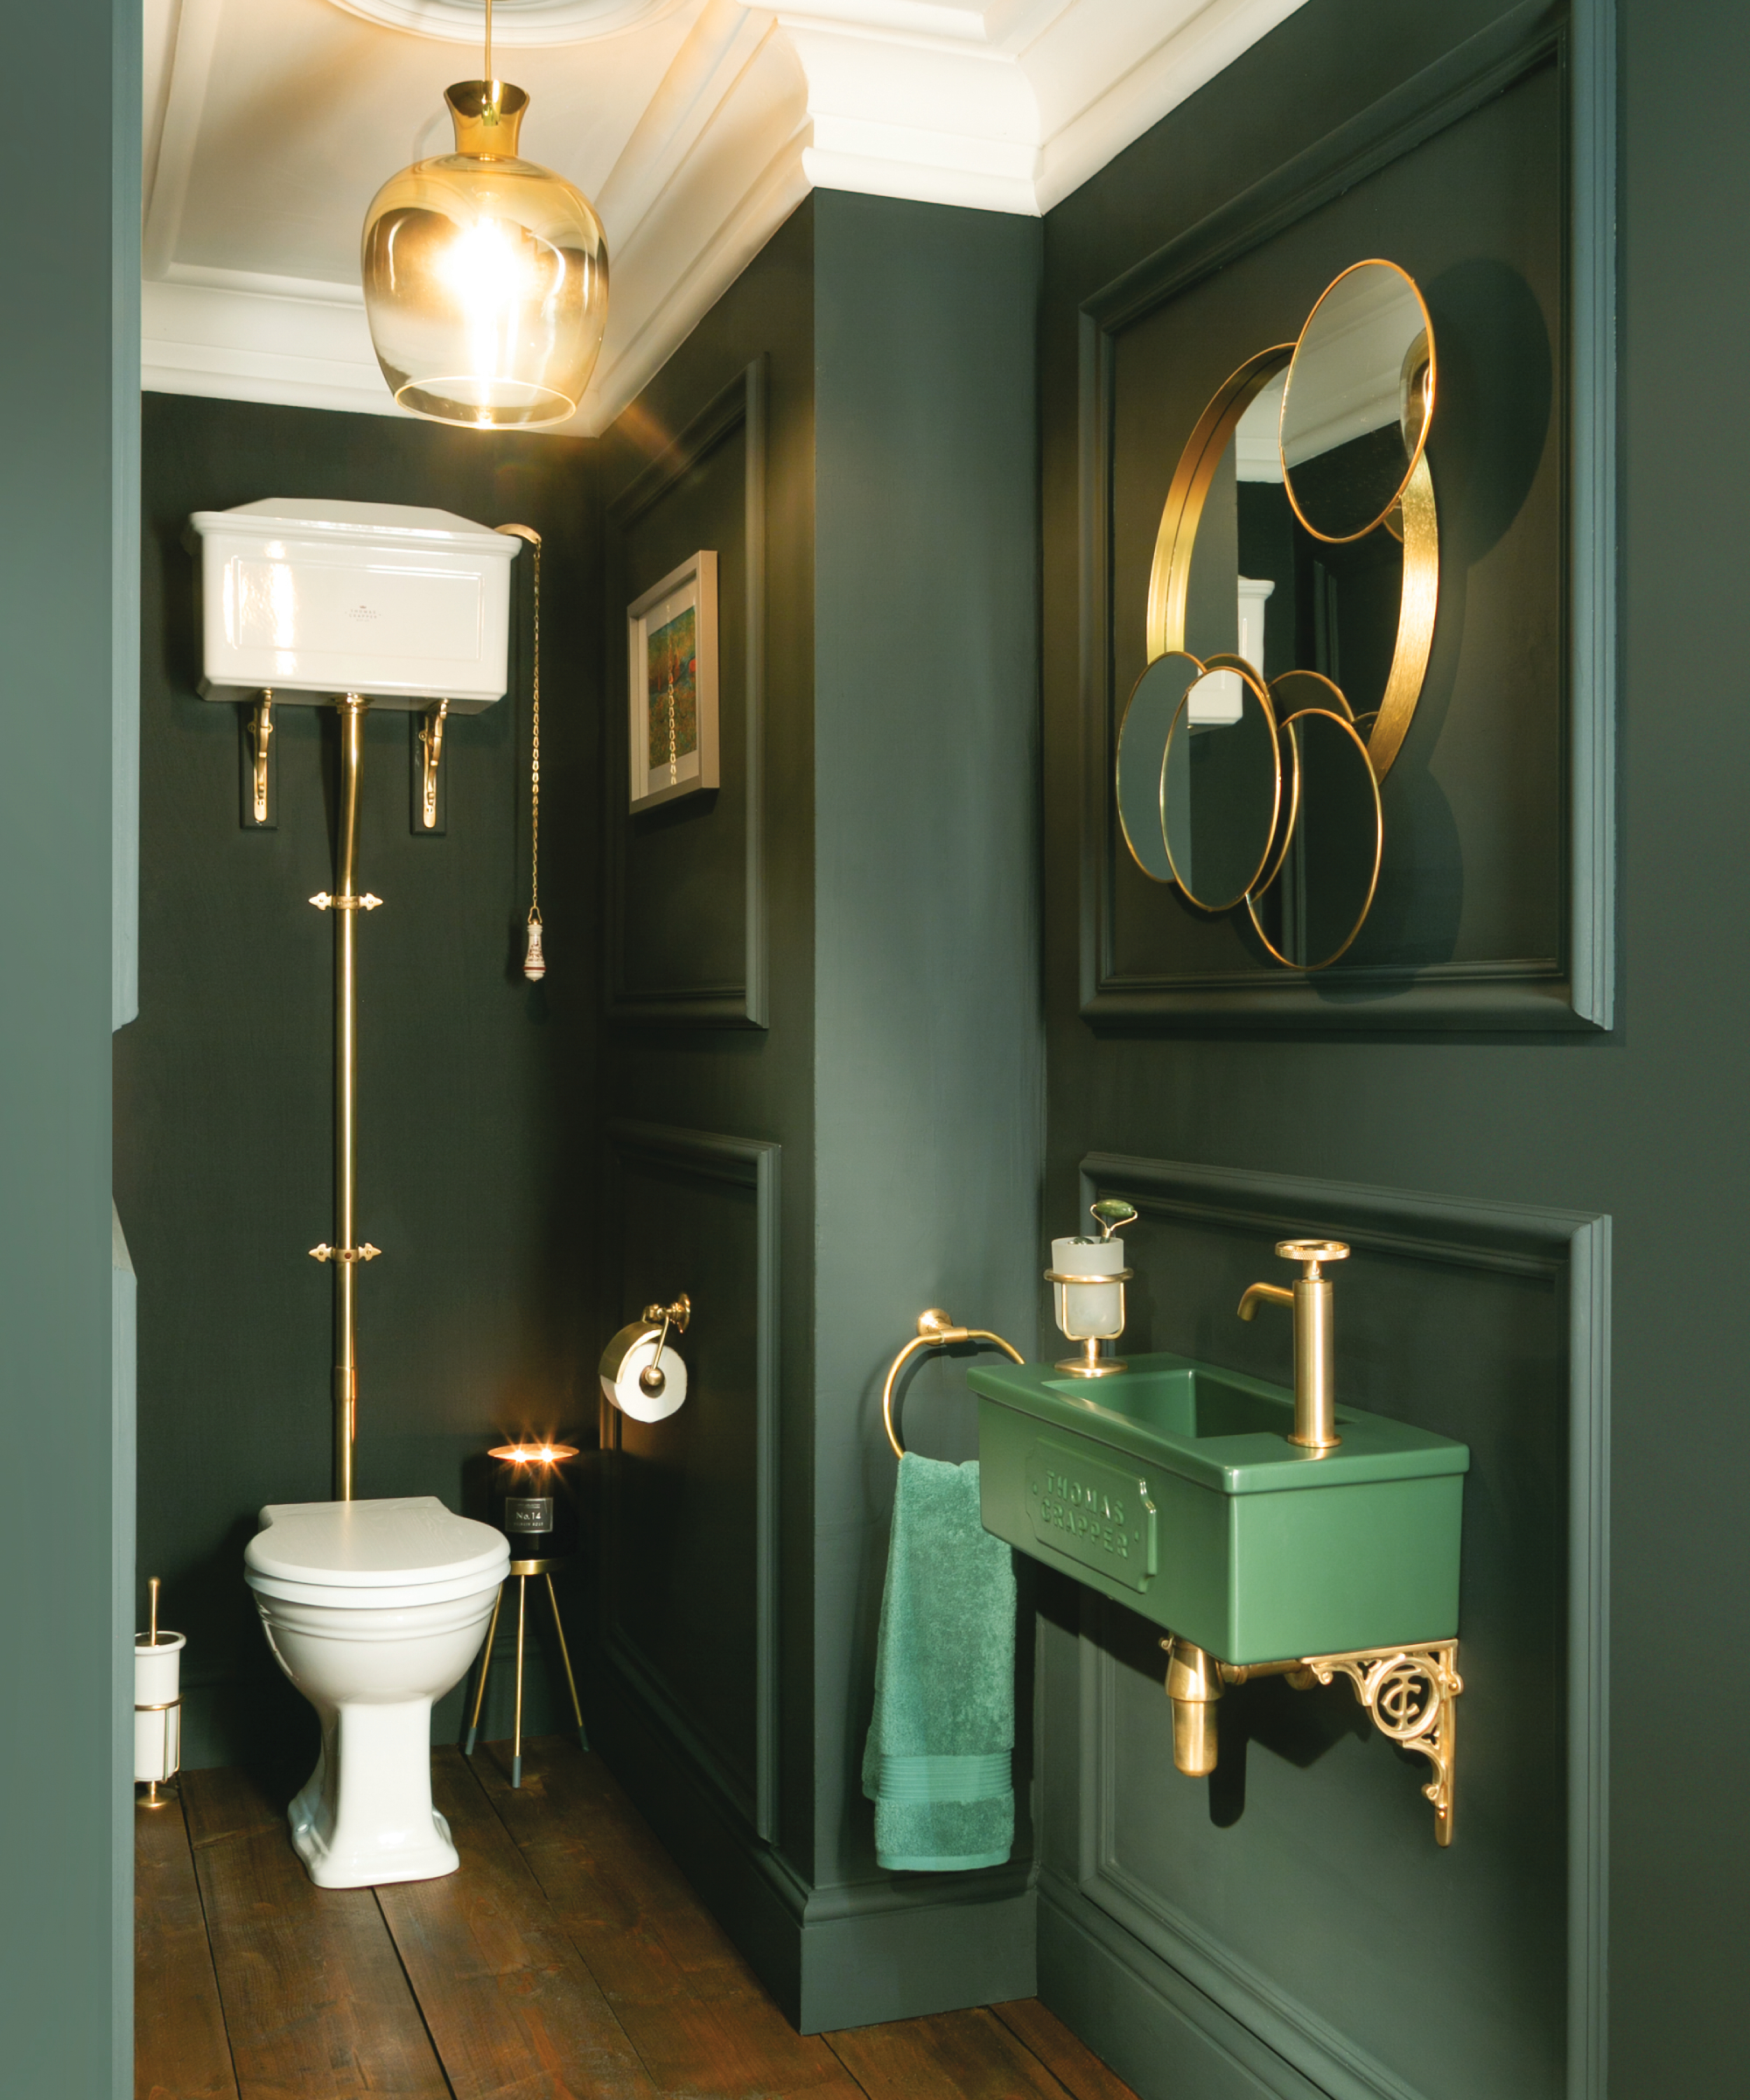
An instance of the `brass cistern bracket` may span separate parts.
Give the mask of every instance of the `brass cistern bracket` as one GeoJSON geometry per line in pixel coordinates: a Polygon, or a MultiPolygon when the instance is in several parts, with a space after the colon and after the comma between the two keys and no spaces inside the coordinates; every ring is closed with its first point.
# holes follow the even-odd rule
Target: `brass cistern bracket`
{"type": "Polygon", "coordinates": [[[1421,1789],[1435,1809],[1435,1842],[1444,1848],[1452,1840],[1455,1779],[1456,1700],[1464,1690],[1455,1640],[1241,1665],[1223,1662],[1181,1636],[1167,1636],[1160,1644],[1168,1656],[1166,1690],[1173,1704],[1174,1766],[1189,1776],[1207,1776],[1216,1768],[1219,1745],[1215,1707],[1226,1686],[1281,1675],[1296,1691],[1327,1686],[1340,1675],[1347,1678],[1377,1731],[1399,1747],[1417,1752],[1432,1766],[1433,1777],[1421,1789]]]}
{"type": "Polygon", "coordinates": [[[333,910],[343,911],[355,910],[372,911],[379,907],[384,900],[368,892],[361,896],[333,894],[326,891],[315,893],[307,901],[321,911],[333,910]]]}
{"type": "Polygon", "coordinates": [[[263,690],[250,718],[249,732],[253,753],[252,780],[252,813],[254,823],[264,826],[268,822],[269,750],[274,729],[272,719],[273,694],[270,689],[263,690]]]}
{"type": "Polygon", "coordinates": [[[444,698],[427,711],[417,736],[421,757],[420,821],[425,830],[436,829],[438,774],[449,704],[444,698]]]}

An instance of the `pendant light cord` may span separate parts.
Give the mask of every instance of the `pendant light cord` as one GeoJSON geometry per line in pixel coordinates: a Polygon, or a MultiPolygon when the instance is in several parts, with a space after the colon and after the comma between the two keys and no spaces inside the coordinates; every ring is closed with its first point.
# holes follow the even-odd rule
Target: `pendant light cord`
{"type": "Polygon", "coordinates": [[[485,76],[489,88],[494,80],[492,34],[493,11],[493,0],[485,0],[485,76]]]}
{"type": "MultiPolygon", "coordinates": [[[[521,524],[506,524],[494,528],[498,532],[523,540],[533,549],[533,589],[532,718],[530,782],[531,836],[531,900],[527,922],[532,930],[542,926],[538,892],[541,709],[541,536],[533,528],[521,524]]],[[[538,964],[538,969],[526,968],[527,974],[536,975],[545,972],[537,933],[531,932],[531,963],[538,964]]]]}

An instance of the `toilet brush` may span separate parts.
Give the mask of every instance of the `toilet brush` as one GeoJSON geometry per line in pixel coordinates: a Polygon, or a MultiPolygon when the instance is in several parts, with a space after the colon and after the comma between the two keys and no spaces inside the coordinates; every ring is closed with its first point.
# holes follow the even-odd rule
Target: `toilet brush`
{"type": "Polygon", "coordinates": [[[144,1636],[136,1634],[135,1645],[134,1780],[147,1786],[140,1804],[149,1808],[162,1807],[169,1796],[159,1790],[180,1768],[180,1724],[179,1665],[186,1638],[179,1633],[160,1632],[158,1624],[160,1578],[150,1580],[150,1626],[144,1636]]]}

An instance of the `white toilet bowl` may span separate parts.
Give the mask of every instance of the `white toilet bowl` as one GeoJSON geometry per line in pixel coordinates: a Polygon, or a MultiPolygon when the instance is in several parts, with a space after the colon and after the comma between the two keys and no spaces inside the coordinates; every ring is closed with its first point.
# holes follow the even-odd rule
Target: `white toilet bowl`
{"type": "Polygon", "coordinates": [[[477,1654],[509,1560],[508,1543],[489,1526],[455,1516],[433,1496],[269,1506],[245,1553],[245,1573],[276,1659],[321,1717],[322,1746],[315,1770],[288,1810],[293,1844],[318,1886],[352,1887],[442,1876],[459,1865],[446,1823],[431,1807],[429,1732],[431,1704],[460,1680],[477,1654]]]}

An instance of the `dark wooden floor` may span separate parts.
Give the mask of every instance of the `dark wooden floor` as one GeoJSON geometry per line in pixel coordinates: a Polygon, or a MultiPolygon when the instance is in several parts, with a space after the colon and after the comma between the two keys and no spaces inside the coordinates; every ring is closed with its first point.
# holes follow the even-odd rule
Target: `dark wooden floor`
{"type": "Polygon", "coordinates": [[[180,1803],[137,1815],[136,2100],[1133,2100],[1133,2095],[1035,2000],[802,2039],[791,2028],[601,1764],[563,1739],[529,1744],[522,1792],[510,1790],[498,1754],[436,1753],[433,1791],[463,1858],[455,1876],[373,1890],[317,1891],[290,1847],[282,1795],[230,1770],[185,1773],[180,1803]]]}

